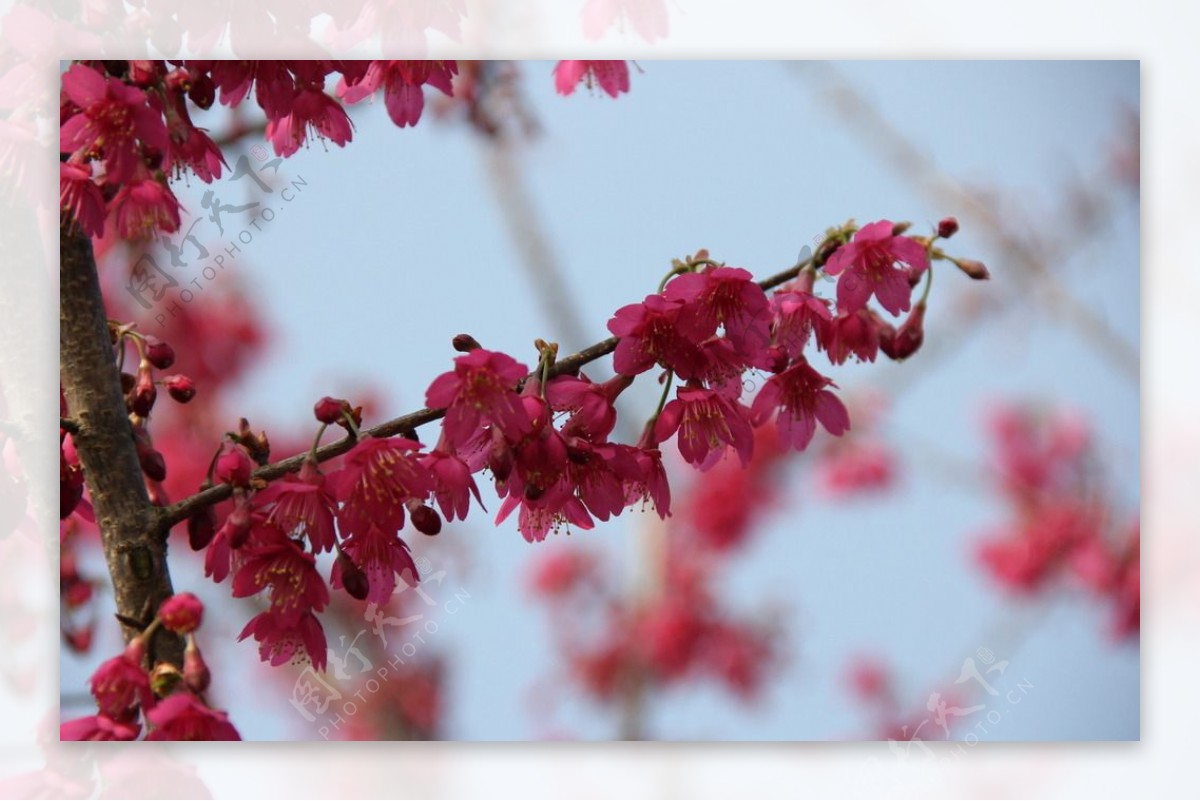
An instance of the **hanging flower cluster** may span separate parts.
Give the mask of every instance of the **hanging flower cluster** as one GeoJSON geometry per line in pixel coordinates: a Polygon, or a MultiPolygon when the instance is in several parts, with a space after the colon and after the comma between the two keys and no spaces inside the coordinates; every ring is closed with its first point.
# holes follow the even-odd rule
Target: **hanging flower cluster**
{"type": "Polygon", "coordinates": [[[121,654],[101,664],[91,676],[90,689],[98,708],[96,714],[64,722],[59,729],[63,741],[134,740],[142,736],[147,740],[241,740],[238,732],[224,713],[209,706],[204,698],[211,681],[210,672],[196,642],[195,633],[203,618],[203,604],[192,593],[179,593],[163,601],[152,623],[129,643],[121,654]],[[186,638],[182,671],[165,661],[149,669],[146,664],[148,642],[159,628],[186,638]]]}

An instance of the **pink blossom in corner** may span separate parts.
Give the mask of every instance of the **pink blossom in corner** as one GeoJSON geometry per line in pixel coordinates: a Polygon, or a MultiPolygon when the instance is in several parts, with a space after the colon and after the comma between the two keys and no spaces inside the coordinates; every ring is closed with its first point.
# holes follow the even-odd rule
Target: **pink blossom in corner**
{"type": "Polygon", "coordinates": [[[873,293],[884,309],[897,316],[911,307],[911,276],[928,269],[928,255],[924,246],[910,237],[893,235],[894,224],[887,219],[863,226],[855,235],[853,241],[837,249],[824,265],[825,272],[830,275],[841,275],[837,290],[839,309],[850,314],[864,308],[873,293]]]}
{"type": "Polygon", "coordinates": [[[63,96],[80,109],[62,123],[60,130],[60,147],[63,153],[82,153],[87,156],[103,154],[107,181],[117,186],[134,178],[136,170],[141,163],[143,146],[164,155],[168,144],[166,127],[161,112],[153,108],[144,92],[115,78],[107,77],[91,67],[76,63],[62,77],[63,96]]]}
{"type": "Polygon", "coordinates": [[[629,91],[630,85],[628,64],[622,60],[591,61],[577,60],[565,60],[559,61],[554,70],[556,89],[560,95],[571,95],[581,82],[585,82],[590,90],[596,84],[614,99],[621,93],[629,91]]]}
{"type": "Polygon", "coordinates": [[[307,612],[296,618],[289,618],[274,614],[269,610],[251,619],[238,636],[239,642],[251,636],[259,643],[259,655],[261,660],[275,666],[287,663],[299,664],[309,660],[316,671],[323,671],[327,663],[327,641],[322,626],[312,612],[307,612]]]}
{"type": "Polygon", "coordinates": [[[802,452],[813,438],[818,420],[833,436],[839,436],[850,428],[849,414],[842,402],[826,387],[835,386],[830,379],[820,374],[803,357],[786,370],[770,378],[753,401],[752,412],[756,425],[761,425],[775,416],[780,442],[802,452]]]}

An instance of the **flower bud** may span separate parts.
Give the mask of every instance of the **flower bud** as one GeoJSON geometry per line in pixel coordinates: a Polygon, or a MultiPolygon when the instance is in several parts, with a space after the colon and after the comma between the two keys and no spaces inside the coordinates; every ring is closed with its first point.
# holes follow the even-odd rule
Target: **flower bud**
{"type": "Polygon", "coordinates": [[[425,505],[419,505],[411,510],[411,517],[413,525],[420,532],[428,536],[434,536],[440,533],[442,522],[440,517],[436,511],[430,507],[425,505]]]}
{"type": "Polygon", "coordinates": [[[211,507],[205,507],[193,513],[187,520],[187,528],[189,543],[193,551],[200,551],[207,547],[214,537],[217,527],[215,513],[211,507]]]}
{"type": "Polygon", "coordinates": [[[193,637],[189,635],[184,655],[183,680],[190,690],[196,693],[204,693],[210,685],[211,679],[211,674],[193,637]]]}
{"type": "Polygon", "coordinates": [[[203,615],[203,604],[194,594],[187,592],[174,594],[160,605],[158,616],[164,626],[169,630],[177,634],[187,634],[193,631],[200,625],[203,615]]]}
{"type": "Polygon", "coordinates": [[[180,374],[173,374],[163,379],[163,383],[172,399],[180,403],[187,403],[195,396],[196,390],[194,382],[187,376],[180,374]]]}
{"type": "Polygon", "coordinates": [[[216,463],[215,476],[219,481],[230,484],[236,487],[249,487],[253,467],[253,463],[244,448],[236,445],[226,447],[225,451],[219,456],[216,463]]]}
{"type": "Polygon", "coordinates": [[[138,371],[135,385],[131,394],[127,396],[127,404],[129,411],[141,417],[148,417],[157,397],[157,391],[149,369],[138,371]]]}
{"type": "Polygon", "coordinates": [[[167,473],[165,461],[161,453],[151,447],[143,449],[139,446],[138,451],[139,463],[144,474],[152,481],[160,482],[165,480],[167,473]]]}
{"type": "Polygon", "coordinates": [[[468,353],[482,347],[471,335],[463,333],[455,336],[452,341],[452,346],[457,352],[468,353]]]}
{"type": "Polygon", "coordinates": [[[345,400],[324,396],[314,406],[314,415],[318,421],[328,425],[333,425],[342,421],[343,412],[349,413],[350,409],[349,403],[345,400]]]}
{"type": "Polygon", "coordinates": [[[188,92],[189,99],[198,107],[206,110],[211,107],[215,99],[215,84],[207,74],[200,74],[193,77],[188,92]]]}
{"type": "Polygon", "coordinates": [[[952,237],[959,229],[959,223],[955,217],[951,216],[940,220],[937,227],[937,236],[944,239],[952,237]]]}
{"type": "Polygon", "coordinates": [[[175,362],[175,354],[172,347],[167,343],[151,335],[144,336],[145,358],[156,368],[162,370],[168,369],[175,362]]]}
{"type": "Polygon", "coordinates": [[[880,337],[880,349],[890,358],[896,361],[903,361],[915,353],[923,343],[923,322],[926,308],[924,303],[918,303],[903,324],[894,333],[890,332],[880,337]]]}
{"type": "Polygon", "coordinates": [[[966,275],[975,280],[986,280],[990,279],[990,273],[984,264],[976,260],[964,259],[954,259],[953,261],[966,275]]]}
{"type": "Polygon", "coordinates": [[[156,698],[163,698],[172,693],[179,684],[183,677],[178,668],[167,662],[162,662],[155,666],[150,675],[150,687],[156,698]]]}
{"type": "Polygon", "coordinates": [[[360,568],[343,552],[339,550],[338,561],[340,568],[342,586],[350,596],[360,601],[365,600],[369,592],[369,581],[364,571],[360,568]]]}
{"type": "Polygon", "coordinates": [[[251,508],[248,502],[236,502],[234,508],[226,520],[224,526],[228,528],[228,540],[230,548],[237,550],[246,544],[252,531],[252,523],[251,508]]]}

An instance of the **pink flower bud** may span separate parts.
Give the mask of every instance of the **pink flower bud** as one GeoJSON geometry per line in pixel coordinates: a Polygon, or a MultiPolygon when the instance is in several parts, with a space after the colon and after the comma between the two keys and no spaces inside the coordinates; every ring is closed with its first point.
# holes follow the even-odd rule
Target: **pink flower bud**
{"type": "Polygon", "coordinates": [[[158,617],[167,629],[178,634],[186,634],[195,630],[201,623],[203,615],[203,603],[192,593],[185,592],[175,594],[163,602],[159,609],[158,617]]]}
{"type": "Polygon", "coordinates": [[[318,421],[328,425],[333,425],[341,422],[343,411],[349,411],[349,403],[345,400],[325,396],[314,405],[314,415],[318,421]]]}
{"type": "Polygon", "coordinates": [[[369,581],[364,571],[360,568],[343,552],[339,551],[338,560],[341,571],[341,582],[343,587],[349,595],[357,600],[365,600],[369,592],[369,581]]]}
{"type": "Polygon", "coordinates": [[[196,645],[194,637],[189,637],[184,655],[183,679],[186,684],[193,692],[202,693],[206,691],[211,681],[211,675],[199,649],[196,645]]]}
{"type": "Polygon", "coordinates": [[[424,505],[419,505],[411,510],[411,517],[413,525],[417,530],[426,535],[431,536],[437,535],[440,532],[442,523],[441,519],[435,510],[428,506],[424,505]]]}
{"type": "Polygon", "coordinates": [[[955,217],[951,216],[940,220],[937,227],[937,236],[940,238],[951,238],[959,229],[959,224],[955,217]]]}
{"type": "Polygon", "coordinates": [[[144,339],[145,347],[145,357],[156,369],[165,370],[172,366],[175,360],[175,353],[170,345],[151,335],[147,335],[144,339]]]}
{"type": "Polygon", "coordinates": [[[890,358],[896,361],[902,361],[910,357],[919,349],[923,342],[923,321],[926,307],[924,303],[918,303],[898,330],[881,335],[879,345],[881,350],[890,358]]]}
{"type": "Polygon", "coordinates": [[[194,382],[187,376],[180,374],[174,374],[163,379],[163,383],[172,399],[180,403],[187,403],[195,396],[196,390],[194,382]]]}
{"type": "Polygon", "coordinates": [[[976,260],[964,259],[957,259],[953,261],[966,275],[975,280],[988,280],[990,277],[990,273],[984,264],[976,260]]]}
{"type": "Polygon", "coordinates": [[[157,391],[149,369],[139,370],[132,393],[127,398],[127,404],[130,411],[141,417],[148,417],[157,397],[157,391]]]}
{"type": "Polygon", "coordinates": [[[469,353],[482,347],[470,334],[457,334],[452,341],[453,350],[464,353],[469,353]]]}
{"type": "Polygon", "coordinates": [[[200,551],[207,547],[214,537],[217,528],[215,512],[208,506],[192,514],[187,520],[187,528],[189,543],[193,551],[200,551]]]}
{"type": "Polygon", "coordinates": [[[217,460],[215,472],[215,476],[219,481],[230,484],[236,487],[249,487],[253,467],[253,463],[245,449],[239,446],[234,445],[228,447],[217,460]]]}
{"type": "Polygon", "coordinates": [[[165,461],[161,453],[151,447],[145,449],[138,447],[138,457],[141,468],[146,477],[155,482],[160,482],[165,480],[167,473],[165,461]]]}
{"type": "Polygon", "coordinates": [[[215,85],[209,76],[205,74],[200,74],[193,79],[188,90],[188,96],[197,107],[206,110],[210,108],[215,99],[215,85]]]}

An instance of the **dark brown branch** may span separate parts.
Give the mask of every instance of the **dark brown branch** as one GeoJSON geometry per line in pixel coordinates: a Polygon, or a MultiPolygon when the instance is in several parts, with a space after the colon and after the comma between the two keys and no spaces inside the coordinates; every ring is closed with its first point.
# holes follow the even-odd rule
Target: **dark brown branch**
{"type": "MultiPolygon", "coordinates": [[[[91,242],[68,224],[60,228],[60,378],[76,430],[72,432],[94,509],[125,639],[131,639],[142,630],[124,620],[147,626],[161,603],[173,593],[166,557],[166,542],[156,524],[156,512],[150,503],[134,443],[113,352],[91,242]]],[[[166,660],[181,666],[183,643],[179,637],[163,631],[155,635],[148,650],[151,662],[166,660]]]]}
{"type": "MultiPolygon", "coordinates": [[[[196,511],[228,499],[232,496],[232,486],[221,484],[202,491],[159,511],[157,524],[163,535],[172,526],[186,519],[196,511]]],[[[419,427],[442,418],[445,413],[445,409],[422,409],[362,431],[363,436],[387,437],[412,432],[419,427]]],[[[610,337],[576,353],[556,361],[549,373],[550,377],[575,373],[585,365],[613,352],[618,344],[617,337],[610,337]]],[[[302,453],[262,467],[254,472],[254,477],[266,481],[277,479],[300,468],[308,453],[302,453]]],[[[348,436],[338,441],[322,446],[316,452],[317,462],[325,462],[349,451],[357,440],[348,436]]],[[[806,259],[777,274],[759,282],[759,286],[765,290],[774,288],[796,277],[800,271],[811,263],[811,259],[806,259]]]]}

